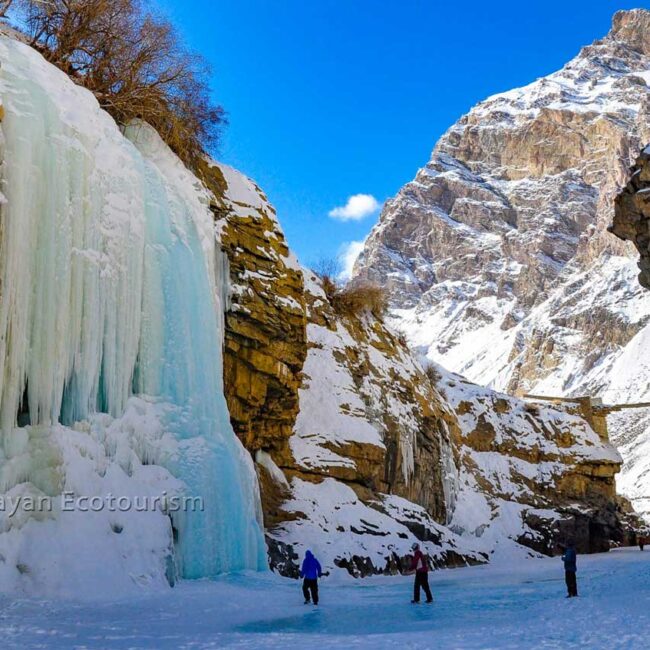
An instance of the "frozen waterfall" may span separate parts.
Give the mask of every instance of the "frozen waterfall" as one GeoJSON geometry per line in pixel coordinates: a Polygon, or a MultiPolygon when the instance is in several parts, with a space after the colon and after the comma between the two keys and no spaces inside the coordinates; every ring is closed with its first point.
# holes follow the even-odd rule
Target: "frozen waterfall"
{"type": "MultiPolygon", "coordinates": [[[[2,119],[2,210],[0,224],[0,424],[3,440],[0,464],[11,459],[17,427],[50,429],[84,420],[101,411],[119,419],[133,394],[154,397],[163,430],[175,441],[175,453],[157,460],[186,485],[186,493],[204,499],[203,512],[188,512],[174,521],[178,531],[177,558],[182,575],[192,578],[210,576],[224,571],[261,568],[266,565],[264,541],[259,523],[258,489],[252,462],[232,431],[223,392],[221,347],[223,278],[206,191],[147,125],[132,125],[124,137],[110,117],[99,109],[94,98],[24,44],[0,36],[2,119]]],[[[38,462],[19,479],[38,483],[38,462]]]]}

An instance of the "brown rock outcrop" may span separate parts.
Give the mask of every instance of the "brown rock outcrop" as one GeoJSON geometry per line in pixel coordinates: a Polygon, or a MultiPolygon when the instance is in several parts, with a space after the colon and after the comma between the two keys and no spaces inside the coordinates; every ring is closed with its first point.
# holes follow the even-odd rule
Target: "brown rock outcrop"
{"type": "Polygon", "coordinates": [[[456,442],[460,453],[456,506],[449,524],[451,529],[489,538],[509,538],[542,553],[552,554],[560,541],[574,537],[580,552],[600,552],[608,550],[612,543],[625,543],[630,537],[625,522],[630,505],[617,497],[615,478],[620,469],[622,461],[616,450],[593,431],[584,419],[559,407],[527,402],[474,385],[459,376],[442,371],[438,387],[459,416],[460,435],[456,442]],[[490,513],[488,517],[476,517],[483,510],[490,513]]]}
{"type": "Polygon", "coordinates": [[[233,428],[249,451],[265,450],[287,456],[287,442],[292,433],[298,410],[298,389],[300,385],[302,366],[306,355],[305,308],[302,274],[295,258],[289,250],[273,209],[260,189],[242,174],[224,165],[207,164],[201,171],[202,178],[215,195],[214,211],[222,246],[227,255],[230,281],[229,307],[225,317],[224,354],[224,386],[233,428]]]}
{"type": "Polygon", "coordinates": [[[445,455],[451,455],[452,437],[458,422],[421,367],[414,359],[404,339],[368,310],[353,314],[339,314],[323,290],[316,276],[306,271],[310,355],[305,365],[301,409],[292,443],[297,463],[322,476],[331,476],[356,483],[375,492],[398,495],[422,506],[435,521],[444,523],[447,517],[443,476],[445,455]],[[338,410],[342,420],[338,434],[327,430],[336,426],[331,419],[322,422],[308,400],[309,390],[321,390],[321,373],[325,373],[330,390],[338,394],[336,399],[330,399],[329,408],[338,410]],[[318,444],[352,461],[353,465],[341,464],[337,459],[314,462],[318,455],[310,445],[303,450],[303,442],[314,440],[314,435],[320,437],[318,444]]]}
{"type": "Polygon", "coordinates": [[[314,273],[304,270],[308,323],[308,351],[300,394],[300,409],[290,444],[292,461],[287,464],[285,458],[272,454],[275,464],[290,483],[290,495],[283,507],[288,519],[279,521],[267,531],[272,567],[291,576],[301,550],[316,542],[326,562],[344,568],[353,575],[403,571],[410,546],[415,539],[428,544],[432,562],[445,566],[485,561],[485,557],[444,528],[451,496],[447,490],[447,475],[454,466],[453,438],[458,436],[458,422],[420,365],[415,361],[403,338],[384,324],[370,309],[360,309],[357,313],[339,312],[314,273]]]}
{"type": "Polygon", "coordinates": [[[640,270],[639,281],[645,289],[650,289],[650,144],[641,153],[630,171],[630,179],[623,191],[616,197],[614,219],[610,231],[622,240],[632,241],[640,254],[639,265],[640,270]]]}
{"type": "Polygon", "coordinates": [[[305,271],[309,348],[300,395],[300,410],[291,442],[292,466],[274,458],[288,483],[287,501],[279,507],[286,512],[267,530],[273,568],[291,573],[303,549],[316,542],[327,561],[356,575],[401,571],[403,558],[413,538],[425,543],[434,562],[441,565],[483,561],[501,544],[519,544],[541,553],[553,554],[559,542],[572,535],[582,552],[602,551],[627,540],[622,504],[616,495],[615,478],[622,462],[616,451],[596,434],[582,418],[558,408],[532,404],[472,384],[433,365],[424,371],[400,336],[368,310],[355,314],[339,314],[316,276],[305,271]]]}

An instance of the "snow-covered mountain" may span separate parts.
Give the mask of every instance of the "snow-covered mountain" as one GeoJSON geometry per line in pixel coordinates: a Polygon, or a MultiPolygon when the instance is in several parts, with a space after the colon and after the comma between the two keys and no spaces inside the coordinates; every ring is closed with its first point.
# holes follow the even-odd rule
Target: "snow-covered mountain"
{"type": "MultiPolygon", "coordinates": [[[[626,182],[629,166],[650,138],[650,11],[640,9],[616,13],[610,33],[586,47],[561,70],[526,86],[486,99],[455,123],[436,145],[430,161],[385,207],[354,268],[354,281],[374,280],[389,287],[393,319],[418,352],[475,382],[514,394],[595,395],[615,403],[636,402],[650,398],[650,369],[641,348],[650,335],[650,298],[636,282],[636,263],[630,248],[607,233],[616,193],[626,182]]],[[[613,440],[623,433],[612,419],[613,440]]],[[[626,417],[638,420],[642,413],[626,417]]]]}

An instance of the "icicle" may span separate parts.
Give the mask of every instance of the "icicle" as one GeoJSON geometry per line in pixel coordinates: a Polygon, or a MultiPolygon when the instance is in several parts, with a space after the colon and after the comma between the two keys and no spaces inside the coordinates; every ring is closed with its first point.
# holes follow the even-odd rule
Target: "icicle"
{"type": "Polygon", "coordinates": [[[216,271],[223,264],[215,248],[214,228],[206,191],[147,126],[127,130],[142,152],[126,139],[93,97],[24,44],[0,36],[0,55],[2,60],[3,136],[2,192],[6,200],[0,202],[0,421],[5,459],[12,457],[11,441],[22,399],[26,393],[30,422],[46,435],[49,426],[85,419],[99,410],[119,418],[134,390],[166,402],[162,426],[179,441],[178,452],[168,466],[187,486],[188,494],[204,498],[205,510],[179,519],[181,568],[186,577],[210,576],[223,571],[265,566],[265,547],[258,521],[258,490],[252,462],[232,431],[223,392],[221,347],[223,298],[226,279],[216,271]]]}
{"type": "Polygon", "coordinates": [[[459,473],[454,458],[452,447],[450,443],[450,434],[448,426],[444,421],[440,420],[444,434],[441,438],[441,450],[442,482],[446,509],[447,525],[451,521],[453,513],[455,509],[459,487],[459,473]]]}

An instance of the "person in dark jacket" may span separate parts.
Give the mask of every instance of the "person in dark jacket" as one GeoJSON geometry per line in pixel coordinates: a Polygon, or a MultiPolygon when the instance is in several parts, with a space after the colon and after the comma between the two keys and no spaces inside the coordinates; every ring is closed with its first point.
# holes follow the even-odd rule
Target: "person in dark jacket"
{"type": "Polygon", "coordinates": [[[312,603],[317,606],[319,601],[318,586],[318,578],[322,577],[322,571],[320,563],[315,557],[310,550],[307,550],[301,567],[300,576],[303,580],[303,584],[302,589],[306,604],[312,603]]]}
{"type": "Polygon", "coordinates": [[[426,596],[426,602],[430,604],[433,600],[428,581],[428,565],[426,557],[421,551],[418,543],[415,543],[411,546],[414,553],[411,566],[411,572],[415,572],[414,593],[412,604],[420,603],[420,589],[422,588],[426,596]]]}
{"type": "Polygon", "coordinates": [[[573,542],[569,541],[562,556],[562,560],[564,564],[565,574],[565,580],[568,593],[567,598],[578,597],[576,571],[577,573],[577,556],[575,546],[573,542]]]}

